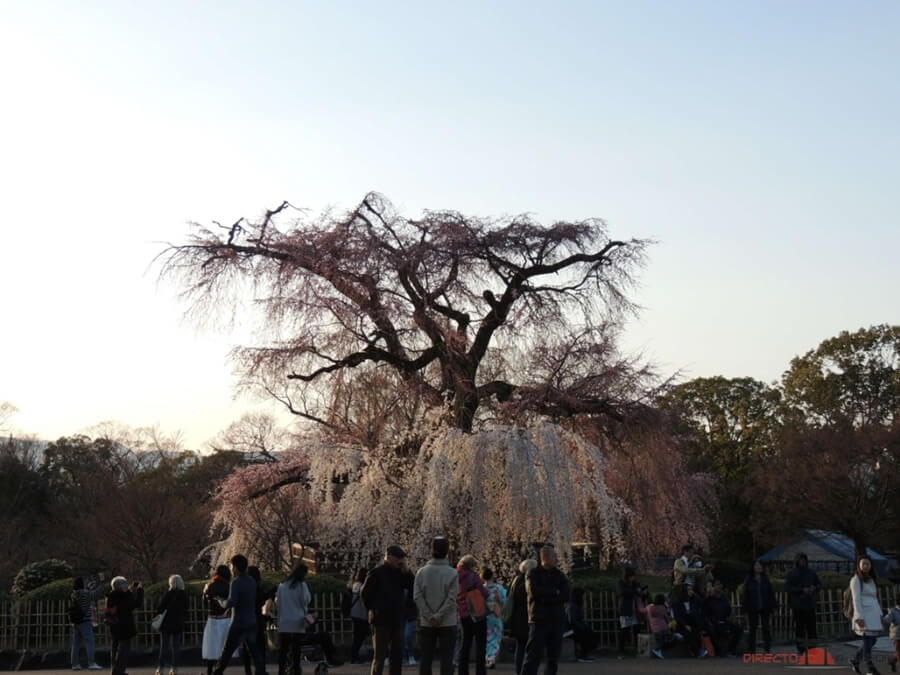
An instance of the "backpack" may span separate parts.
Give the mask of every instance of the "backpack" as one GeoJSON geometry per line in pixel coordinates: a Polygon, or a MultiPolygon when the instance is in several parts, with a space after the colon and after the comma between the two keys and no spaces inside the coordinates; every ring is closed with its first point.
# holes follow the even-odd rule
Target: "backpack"
{"type": "Polygon", "coordinates": [[[471,571],[469,589],[465,594],[470,619],[474,622],[479,622],[485,619],[487,613],[487,609],[485,599],[481,592],[475,585],[475,573],[471,571]]]}
{"type": "Polygon", "coordinates": [[[508,592],[507,601],[503,606],[500,618],[505,624],[511,621],[515,609],[514,604],[515,592],[520,579],[517,575],[513,581],[508,592]]]}
{"type": "Polygon", "coordinates": [[[70,604],[67,611],[70,623],[74,625],[79,625],[85,621],[84,613],[78,603],[73,599],[70,604]]]}
{"type": "Polygon", "coordinates": [[[843,605],[843,614],[847,619],[852,619],[854,611],[852,599],[852,593],[849,586],[843,591],[842,597],[843,605]]]}

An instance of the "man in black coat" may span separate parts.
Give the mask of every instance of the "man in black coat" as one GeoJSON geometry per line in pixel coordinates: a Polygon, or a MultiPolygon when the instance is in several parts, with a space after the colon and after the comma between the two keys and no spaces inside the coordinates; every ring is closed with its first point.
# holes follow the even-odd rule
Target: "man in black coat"
{"type": "Polygon", "coordinates": [[[737,655],[737,647],[743,632],[743,628],[731,620],[732,609],[728,600],[723,591],[723,585],[721,581],[715,581],[709,596],[703,601],[703,615],[711,630],[711,635],[718,656],[737,655]]]}
{"type": "Polygon", "coordinates": [[[361,595],[372,629],[374,652],[370,675],[382,675],[385,658],[390,657],[390,675],[400,675],[402,668],[402,652],[404,640],[405,608],[405,598],[413,592],[412,577],[404,574],[401,566],[407,554],[398,546],[392,545],[387,548],[383,563],[377,566],[368,574],[361,590],[361,595]]]}
{"type": "Polygon", "coordinates": [[[816,630],[816,617],[815,613],[818,593],[821,589],[821,583],[816,572],[808,568],[808,556],[804,553],[799,553],[795,560],[795,565],[786,577],[785,586],[788,595],[790,607],[793,611],[796,630],[797,651],[800,654],[814,646],[817,637],[816,630]]]}
{"type": "Polygon", "coordinates": [[[529,572],[526,578],[526,587],[528,603],[529,633],[524,664],[522,670],[523,675],[536,675],[545,650],[547,655],[546,675],[556,675],[566,621],[565,608],[570,596],[570,586],[567,577],[557,568],[558,558],[554,548],[546,544],[540,551],[541,564],[529,572]]]}

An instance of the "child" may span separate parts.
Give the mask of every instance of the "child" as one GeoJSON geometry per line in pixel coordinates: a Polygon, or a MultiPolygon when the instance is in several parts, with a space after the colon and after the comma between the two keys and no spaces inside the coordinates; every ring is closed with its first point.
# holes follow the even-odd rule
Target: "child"
{"type": "Polygon", "coordinates": [[[892,671],[896,672],[898,660],[900,660],[900,598],[896,604],[883,618],[883,623],[890,626],[890,636],[894,649],[894,653],[890,656],[888,661],[892,671]]]}
{"type": "Polygon", "coordinates": [[[647,613],[649,622],[650,630],[653,636],[653,642],[651,654],[658,659],[663,659],[662,649],[666,646],[672,644],[676,638],[670,627],[672,620],[665,602],[665,596],[662,594],[657,594],[654,598],[654,602],[647,607],[647,613]]]}

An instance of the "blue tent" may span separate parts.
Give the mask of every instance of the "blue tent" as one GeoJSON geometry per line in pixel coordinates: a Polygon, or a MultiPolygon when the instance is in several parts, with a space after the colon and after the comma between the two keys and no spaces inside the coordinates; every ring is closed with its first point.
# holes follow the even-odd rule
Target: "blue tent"
{"type": "MultiPolygon", "coordinates": [[[[844,535],[830,531],[815,529],[804,529],[799,531],[796,539],[788,543],[776,546],[759,557],[762,563],[787,562],[793,563],[793,557],[788,551],[796,552],[805,548],[804,543],[809,543],[807,554],[811,568],[816,569],[852,573],[855,565],[855,547],[853,541],[844,535]],[[830,554],[829,560],[816,560],[817,549],[830,554]]],[[[867,553],[871,559],[878,575],[884,578],[889,578],[899,573],[897,562],[867,547],[867,553]]]]}

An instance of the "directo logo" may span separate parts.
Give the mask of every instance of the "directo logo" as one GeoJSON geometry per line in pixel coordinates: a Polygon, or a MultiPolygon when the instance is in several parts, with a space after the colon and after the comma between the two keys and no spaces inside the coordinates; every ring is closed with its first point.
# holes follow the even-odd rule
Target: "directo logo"
{"type": "Polygon", "coordinates": [[[760,663],[773,664],[779,664],[793,666],[834,666],[835,662],[834,658],[830,652],[823,648],[816,647],[808,650],[807,652],[800,654],[794,652],[786,653],[744,654],[742,658],[743,663],[749,663],[756,664],[760,663]]]}

